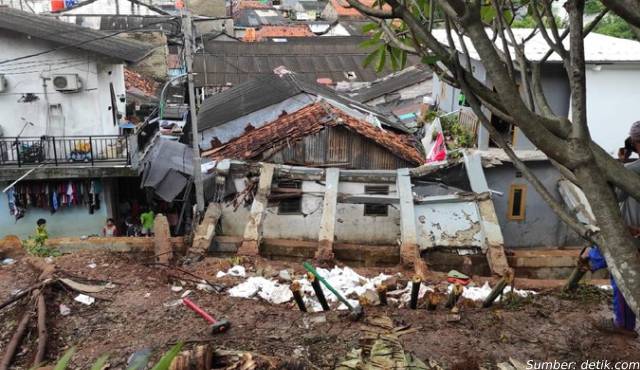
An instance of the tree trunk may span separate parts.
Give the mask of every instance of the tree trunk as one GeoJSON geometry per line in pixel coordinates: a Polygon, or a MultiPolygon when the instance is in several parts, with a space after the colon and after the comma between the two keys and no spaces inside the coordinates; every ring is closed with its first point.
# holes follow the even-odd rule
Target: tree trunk
{"type": "Polygon", "coordinates": [[[640,253],[622,218],[615,195],[611,188],[601,175],[601,170],[593,164],[579,168],[575,172],[585,194],[589,201],[598,222],[604,242],[600,247],[608,266],[609,270],[623,294],[628,304],[636,315],[640,315],[640,253]]]}

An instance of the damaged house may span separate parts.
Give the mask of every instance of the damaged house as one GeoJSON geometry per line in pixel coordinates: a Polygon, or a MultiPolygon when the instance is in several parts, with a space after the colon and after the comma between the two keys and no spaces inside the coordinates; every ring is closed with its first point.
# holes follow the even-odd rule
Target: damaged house
{"type": "Polygon", "coordinates": [[[425,254],[433,253],[481,255],[494,248],[489,265],[494,272],[506,269],[506,259],[502,250],[502,238],[483,177],[478,156],[434,164],[424,165],[424,156],[412,134],[377,123],[357,110],[329,100],[319,100],[294,112],[282,115],[223,144],[203,152],[203,157],[213,161],[206,164],[209,174],[225,185],[211,200],[203,222],[196,233],[194,247],[219,252],[274,256],[332,258],[374,265],[411,262],[419,250],[425,254]],[[215,231],[211,225],[219,224],[215,231]]]}
{"type": "MultiPolygon", "coordinates": [[[[433,85],[433,99],[440,110],[451,114],[450,118],[469,129],[474,140],[473,145],[482,157],[489,188],[495,193],[493,197],[506,245],[510,247],[575,246],[581,243],[581,239],[562,222],[501,150],[496,145],[486,129],[479,124],[460,91],[434,76],[433,85]]],[[[589,33],[585,39],[586,80],[587,88],[587,120],[593,140],[614,156],[620,146],[622,146],[630,124],[638,119],[635,99],[637,86],[640,81],[640,45],[635,41],[620,39],[596,33],[589,33]]],[[[512,146],[517,155],[524,161],[558,201],[564,202],[572,212],[577,207],[589,206],[573,203],[566,195],[580,190],[571,186],[546,156],[537,149],[518,128],[493,115],[489,117],[494,126],[512,146]]],[[[552,110],[560,116],[570,116],[570,91],[568,78],[558,56],[554,53],[541,66],[541,87],[552,110]]],[[[528,60],[539,61],[550,49],[541,34],[530,29],[514,29],[516,38],[525,40],[525,53],[528,60]]],[[[470,60],[474,76],[491,88],[494,84],[488,78],[475,49],[469,48],[470,60]]],[[[447,43],[445,32],[434,33],[442,43],[447,43]]],[[[461,55],[463,51],[458,40],[454,40],[461,55]]],[[[467,57],[461,56],[462,62],[466,63],[467,57]]]]}

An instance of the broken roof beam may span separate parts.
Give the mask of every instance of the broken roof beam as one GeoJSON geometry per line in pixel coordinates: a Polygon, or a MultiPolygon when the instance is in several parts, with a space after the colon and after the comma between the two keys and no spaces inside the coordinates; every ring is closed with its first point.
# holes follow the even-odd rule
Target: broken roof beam
{"type": "Polygon", "coordinates": [[[396,186],[400,202],[400,216],[401,244],[400,249],[401,263],[406,266],[416,266],[416,260],[420,258],[418,248],[415,213],[411,180],[408,168],[397,169],[397,175],[396,186]]]}
{"type": "Polygon", "coordinates": [[[263,222],[265,217],[268,200],[270,193],[275,168],[274,164],[262,163],[257,191],[253,201],[249,216],[249,220],[245,228],[243,236],[243,241],[238,251],[238,255],[244,255],[255,256],[259,254],[259,248],[262,237],[263,222]]]}
{"type": "Polygon", "coordinates": [[[337,204],[337,197],[340,174],[340,169],[336,168],[328,168],[326,171],[325,190],[319,234],[319,241],[318,248],[314,257],[321,261],[330,261],[334,259],[333,245],[334,241],[337,204]]]}
{"type": "MultiPolygon", "coordinates": [[[[491,271],[500,276],[506,276],[511,270],[508,263],[504,249],[504,242],[502,233],[492,200],[488,198],[477,203],[481,219],[481,224],[484,236],[484,248],[491,271]]],[[[490,191],[485,176],[481,161],[481,157],[479,153],[472,153],[465,151],[464,156],[465,167],[472,191],[476,193],[486,193],[490,191]]]]}
{"type": "MultiPolygon", "coordinates": [[[[397,175],[396,170],[364,170],[340,169],[340,181],[345,182],[395,183],[397,175]]],[[[323,181],[325,177],[325,169],[323,168],[278,164],[274,164],[276,177],[293,179],[298,180],[323,181]]],[[[414,168],[408,169],[410,178],[421,177],[433,173],[451,166],[458,162],[447,161],[430,164],[425,164],[414,168]]],[[[247,171],[251,173],[259,173],[260,167],[258,163],[236,160],[231,160],[229,165],[231,172],[236,172],[247,171]]],[[[215,167],[209,171],[214,172],[218,171],[215,167]]]]}

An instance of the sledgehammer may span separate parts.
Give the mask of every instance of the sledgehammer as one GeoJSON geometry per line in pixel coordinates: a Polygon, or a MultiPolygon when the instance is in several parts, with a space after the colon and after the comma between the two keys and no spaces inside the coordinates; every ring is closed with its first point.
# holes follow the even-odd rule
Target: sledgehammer
{"type": "Polygon", "coordinates": [[[198,306],[193,302],[187,298],[183,298],[182,303],[203,318],[211,325],[211,329],[210,327],[211,334],[218,334],[226,332],[230,327],[231,323],[227,320],[221,320],[217,321],[210,315],[198,306]]]}

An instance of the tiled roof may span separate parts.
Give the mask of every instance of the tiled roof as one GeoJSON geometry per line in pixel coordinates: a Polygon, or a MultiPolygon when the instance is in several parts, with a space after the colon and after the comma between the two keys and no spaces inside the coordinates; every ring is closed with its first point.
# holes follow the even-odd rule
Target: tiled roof
{"type": "Polygon", "coordinates": [[[296,25],[274,26],[263,26],[254,32],[247,32],[251,29],[246,29],[243,41],[248,42],[261,41],[268,38],[295,37],[313,37],[316,35],[310,31],[309,26],[302,24],[296,25]]]}
{"type": "Polygon", "coordinates": [[[239,2],[233,12],[238,11],[244,9],[268,9],[273,7],[270,4],[261,2],[259,1],[248,0],[244,1],[239,2]]]}
{"type": "Polygon", "coordinates": [[[153,79],[144,76],[138,73],[127,68],[124,69],[125,81],[125,86],[127,91],[137,91],[142,93],[148,96],[156,96],[156,93],[158,85],[153,79]]]}
{"type": "Polygon", "coordinates": [[[20,33],[66,46],[89,51],[98,54],[130,62],[137,62],[149,54],[153,49],[150,45],[117,37],[110,34],[79,26],[49,17],[41,16],[7,7],[0,7],[0,29],[20,33]]]}
{"type": "Polygon", "coordinates": [[[203,156],[209,157],[214,160],[225,159],[236,159],[249,160],[254,159],[267,150],[274,154],[280,150],[328,127],[342,126],[372,141],[385,148],[398,157],[415,164],[422,163],[424,159],[421,153],[413,144],[413,138],[409,135],[396,133],[376,126],[364,120],[356,118],[348,114],[332,105],[322,102],[318,102],[291,114],[285,115],[264,126],[248,132],[220,147],[203,152],[203,156]]]}
{"type": "MultiPolygon", "coordinates": [[[[330,0],[330,1],[338,16],[341,17],[355,19],[366,19],[366,16],[361,13],[350,5],[347,0],[330,0]]],[[[375,0],[359,0],[359,2],[366,6],[370,7],[374,7],[375,0]]],[[[385,3],[383,6],[383,10],[389,10],[391,9],[389,5],[385,3]]]]}

